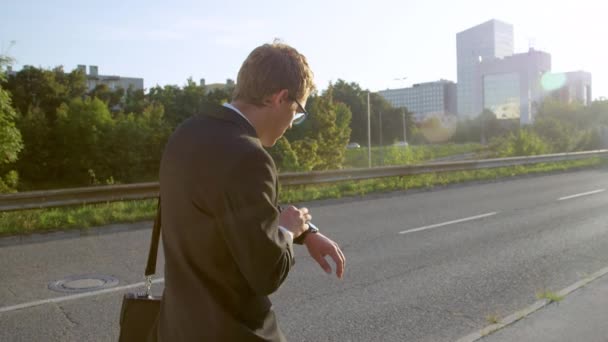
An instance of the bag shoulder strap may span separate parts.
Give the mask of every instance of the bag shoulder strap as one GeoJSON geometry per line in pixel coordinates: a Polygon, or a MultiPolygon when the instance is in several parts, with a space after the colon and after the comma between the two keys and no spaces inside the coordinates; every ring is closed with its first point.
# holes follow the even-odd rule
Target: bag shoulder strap
{"type": "Polygon", "coordinates": [[[151,239],[148,257],[147,263],[145,271],[145,276],[148,277],[156,273],[156,264],[158,251],[158,247],[160,238],[161,224],[161,202],[159,197],[158,201],[156,219],[155,217],[154,224],[151,239]]]}

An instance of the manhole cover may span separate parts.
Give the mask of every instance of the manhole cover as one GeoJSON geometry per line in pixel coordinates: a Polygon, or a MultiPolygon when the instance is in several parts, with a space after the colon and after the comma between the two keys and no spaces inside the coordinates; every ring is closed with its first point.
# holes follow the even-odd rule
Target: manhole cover
{"type": "Polygon", "coordinates": [[[118,285],[119,280],[111,276],[94,274],[92,275],[79,275],[68,277],[68,278],[52,282],[48,286],[49,289],[54,291],[72,293],[78,293],[98,290],[112,287],[118,285]]]}

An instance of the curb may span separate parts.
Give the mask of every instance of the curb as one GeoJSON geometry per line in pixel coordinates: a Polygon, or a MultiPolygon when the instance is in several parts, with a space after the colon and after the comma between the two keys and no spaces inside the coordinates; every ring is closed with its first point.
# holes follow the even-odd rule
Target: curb
{"type": "MultiPolygon", "coordinates": [[[[495,332],[513,324],[520,320],[549,305],[552,301],[545,299],[541,299],[529,306],[502,319],[500,323],[493,324],[485,327],[475,332],[456,340],[456,342],[475,342],[495,332]]],[[[602,277],[608,273],[608,267],[605,267],[589,276],[557,292],[557,295],[561,297],[565,297],[571,293],[602,277]]]]}

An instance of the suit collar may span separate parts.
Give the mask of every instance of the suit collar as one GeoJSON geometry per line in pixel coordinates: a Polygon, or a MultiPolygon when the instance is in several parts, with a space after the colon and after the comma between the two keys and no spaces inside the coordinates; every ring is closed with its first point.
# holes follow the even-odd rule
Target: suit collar
{"type": "Polygon", "coordinates": [[[203,115],[208,116],[222,120],[231,122],[236,124],[247,131],[248,134],[254,137],[258,138],[257,133],[255,129],[249,121],[238,113],[231,109],[227,107],[221,106],[216,106],[218,107],[208,111],[203,115]]]}

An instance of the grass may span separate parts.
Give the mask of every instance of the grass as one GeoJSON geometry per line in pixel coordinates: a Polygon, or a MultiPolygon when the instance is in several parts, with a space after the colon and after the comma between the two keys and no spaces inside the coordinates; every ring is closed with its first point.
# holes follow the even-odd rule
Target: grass
{"type": "Polygon", "coordinates": [[[71,207],[47,209],[39,209],[10,212],[0,212],[0,236],[46,232],[50,231],[77,228],[81,229],[113,223],[124,222],[136,222],[153,218],[156,210],[157,200],[153,199],[149,200],[106,203],[71,207]]]}
{"type": "Polygon", "coordinates": [[[511,177],[528,174],[534,174],[604,165],[608,163],[599,158],[551,163],[544,163],[526,166],[519,166],[471,171],[464,171],[444,173],[433,173],[399,177],[390,177],[379,179],[341,182],[309,186],[291,186],[280,190],[282,203],[291,203],[325,199],[358,196],[366,195],[370,193],[412,189],[429,188],[451,184],[479,180],[491,180],[511,177]]]}
{"type": "MultiPolygon", "coordinates": [[[[372,193],[425,188],[478,180],[491,180],[522,175],[591,167],[608,164],[608,162],[600,158],[591,158],[582,160],[491,169],[433,174],[428,174],[357,181],[349,181],[317,185],[284,187],[280,192],[280,203],[296,203],[324,199],[360,196],[372,193]]],[[[40,209],[11,212],[0,212],[0,236],[5,236],[71,229],[80,229],[114,223],[124,223],[150,220],[154,217],[157,200],[119,202],[50,209],[40,209]]]]}
{"type": "MultiPolygon", "coordinates": [[[[477,152],[482,149],[482,145],[478,144],[451,144],[415,145],[405,147],[401,146],[382,146],[372,147],[372,166],[404,165],[418,163],[434,159],[473,152],[477,152]]],[[[364,147],[357,149],[350,149],[346,150],[344,169],[353,168],[363,168],[368,167],[368,149],[364,147]]]]}
{"type": "Polygon", "coordinates": [[[490,324],[496,324],[500,322],[500,319],[498,315],[496,314],[491,314],[486,316],[486,321],[490,324]]]}
{"type": "Polygon", "coordinates": [[[546,299],[550,302],[560,302],[564,297],[557,294],[549,290],[545,289],[537,293],[536,297],[538,298],[536,299],[546,299]]]}

